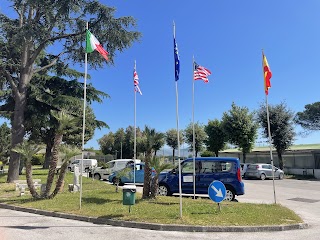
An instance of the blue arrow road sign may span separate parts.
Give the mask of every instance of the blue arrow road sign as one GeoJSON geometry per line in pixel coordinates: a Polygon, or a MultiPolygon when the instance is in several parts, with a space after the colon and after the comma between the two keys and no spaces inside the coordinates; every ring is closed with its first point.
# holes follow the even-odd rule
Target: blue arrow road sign
{"type": "Polygon", "coordinates": [[[219,203],[224,200],[224,199],[226,195],[226,189],[223,183],[219,181],[214,181],[209,185],[208,190],[208,194],[211,200],[215,202],[219,203]]]}

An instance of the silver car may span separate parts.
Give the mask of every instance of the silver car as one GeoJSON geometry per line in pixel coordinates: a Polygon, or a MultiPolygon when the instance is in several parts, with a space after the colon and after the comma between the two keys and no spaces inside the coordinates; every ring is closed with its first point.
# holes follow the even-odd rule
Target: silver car
{"type": "MultiPolygon", "coordinates": [[[[270,164],[261,163],[258,163],[254,164],[250,164],[247,169],[245,173],[245,178],[257,178],[263,180],[264,180],[267,178],[271,178],[271,180],[273,176],[272,171],[272,165],[270,164]]],[[[280,169],[276,167],[274,167],[274,178],[276,179],[280,179],[280,180],[284,178],[284,172],[280,169]]]]}

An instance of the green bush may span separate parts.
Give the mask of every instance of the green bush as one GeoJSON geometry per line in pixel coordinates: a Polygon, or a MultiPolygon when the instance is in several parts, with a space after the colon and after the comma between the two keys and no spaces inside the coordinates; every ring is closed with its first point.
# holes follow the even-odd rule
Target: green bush
{"type": "Polygon", "coordinates": [[[43,165],[44,161],[45,161],[45,157],[44,154],[37,154],[33,155],[31,162],[32,162],[32,165],[43,165]]]}
{"type": "Polygon", "coordinates": [[[203,151],[205,152],[201,152],[201,157],[214,157],[215,155],[213,152],[209,151],[203,151]]]}

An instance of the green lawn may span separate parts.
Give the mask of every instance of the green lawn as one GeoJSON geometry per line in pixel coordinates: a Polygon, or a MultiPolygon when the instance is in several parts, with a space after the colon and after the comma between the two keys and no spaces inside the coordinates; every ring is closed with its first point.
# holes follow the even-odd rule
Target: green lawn
{"type": "MultiPolygon", "coordinates": [[[[58,212],[72,213],[73,214],[103,218],[154,223],[195,225],[212,226],[248,226],[288,224],[302,223],[302,219],[292,211],[285,207],[278,204],[255,204],[232,202],[221,202],[221,213],[218,209],[217,204],[208,199],[199,199],[183,198],[183,218],[180,220],[179,207],[179,197],[159,197],[155,200],[142,200],[141,194],[136,193],[136,204],[131,207],[131,211],[129,214],[129,207],[122,204],[122,191],[115,193],[115,186],[107,184],[105,182],[84,178],[83,182],[82,207],[79,211],[79,193],[72,193],[68,192],[67,185],[73,181],[73,176],[70,172],[66,178],[64,191],[52,200],[32,200],[30,194],[20,197],[13,184],[5,183],[6,175],[0,175],[0,202],[27,207],[58,212]]],[[[35,170],[34,178],[41,179],[45,183],[46,175],[46,170],[35,170]]],[[[22,180],[26,176],[21,176],[22,180]]]]}

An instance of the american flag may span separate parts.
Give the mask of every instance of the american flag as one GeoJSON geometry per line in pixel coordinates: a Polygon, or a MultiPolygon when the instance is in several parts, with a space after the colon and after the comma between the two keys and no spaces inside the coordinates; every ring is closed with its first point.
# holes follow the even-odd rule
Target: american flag
{"type": "Polygon", "coordinates": [[[138,75],[136,71],[136,69],[134,69],[133,77],[134,79],[134,90],[135,92],[139,92],[140,94],[141,96],[142,94],[142,93],[139,87],[139,79],[138,75]]]}
{"type": "Polygon", "coordinates": [[[210,74],[211,76],[211,71],[206,68],[199,65],[195,62],[194,63],[194,80],[202,80],[206,83],[208,83],[209,82],[208,77],[210,74]]]}

